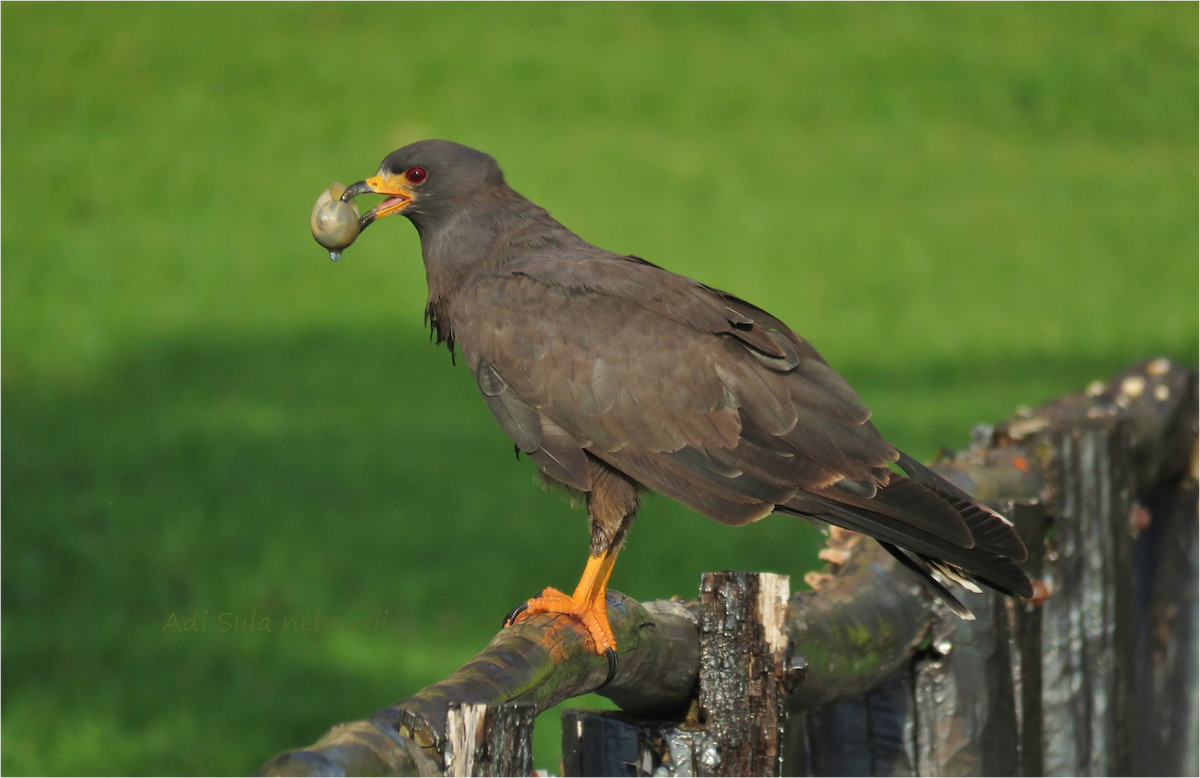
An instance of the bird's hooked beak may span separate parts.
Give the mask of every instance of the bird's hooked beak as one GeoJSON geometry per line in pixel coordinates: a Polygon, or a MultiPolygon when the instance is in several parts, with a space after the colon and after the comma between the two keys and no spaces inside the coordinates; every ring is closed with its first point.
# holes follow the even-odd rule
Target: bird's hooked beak
{"type": "Polygon", "coordinates": [[[344,202],[357,195],[370,193],[387,195],[387,199],[360,217],[360,231],[375,221],[391,214],[402,212],[413,200],[413,195],[400,176],[381,173],[347,187],[340,199],[344,202]]]}

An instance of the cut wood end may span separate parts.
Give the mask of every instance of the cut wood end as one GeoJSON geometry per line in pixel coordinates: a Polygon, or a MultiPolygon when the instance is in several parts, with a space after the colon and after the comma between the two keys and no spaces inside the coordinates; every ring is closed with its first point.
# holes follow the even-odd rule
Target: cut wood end
{"type": "Polygon", "coordinates": [[[484,734],[483,730],[488,704],[472,703],[450,704],[447,711],[445,760],[447,776],[472,776],[477,745],[482,742],[484,734]]]}
{"type": "Polygon", "coordinates": [[[790,594],[790,577],[786,575],[763,573],[759,575],[758,607],[764,630],[764,638],[774,654],[786,651],[788,641],[787,636],[788,601],[790,594]]]}

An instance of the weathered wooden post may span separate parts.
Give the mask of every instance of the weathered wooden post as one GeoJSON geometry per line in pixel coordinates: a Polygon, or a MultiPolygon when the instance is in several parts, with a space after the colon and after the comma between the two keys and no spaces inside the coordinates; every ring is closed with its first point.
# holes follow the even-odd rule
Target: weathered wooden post
{"type": "Polygon", "coordinates": [[[533,771],[533,762],[531,738],[536,714],[536,706],[526,703],[508,703],[493,705],[474,703],[450,703],[447,712],[446,736],[443,759],[445,775],[459,777],[482,776],[530,776],[533,771]]]}
{"type": "Polygon", "coordinates": [[[790,578],[781,575],[722,572],[704,574],[700,591],[700,669],[699,702],[700,716],[715,740],[718,759],[710,774],[718,776],[772,776],[780,774],[785,691],[781,688],[788,643],[786,628],[790,578]]]}
{"type": "Polygon", "coordinates": [[[1137,458],[1140,474],[1137,506],[1132,517],[1132,528],[1139,531],[1134,553],[1137,585],[1133,609],[1134,652],[1132,718],[1135,775],[1195,775],[1200,773],[1200,733],[1197,660],[1200,634],[1200,524],[1197,520],[1197,478],[1200,467],[1197,434],[1197,383],[1185,380],[1186,372],[1157,359],[1148,366],[1149,379],[1143,391],[1155,401],[1131,406],[1141,429],[1160,427],[1166,431],[1163,442],[1137,458]]]}
{"type": "Polygon", "coordinates": [[[1200,525],[1197,521],[1197,482],[1192,476],[1179,489],[1158,491],[1150,502],[1151,524],[1138,540],[1137,561],[1140,596],[1135,604],[1136,658],[1134,673],[1133,718],[1134,741],[1138,756],[1134,765],[1135,775],[1195,775],[1200,773],[1200,754],[1198,710],[1198,613],[1198,582],[1200,578],[1200,547],[1197,536],[1200,525]]]}
{"type": "MultiPolygon", "coordinates": [[[[1043,764],[1042,664],[1041,636],[1042,632],[1042,609],[1040,603],[1009,599],[1004,602],[1007,616],[1008,643],[1016,723],[1018,733],[1016,755],[1017,768],[1015,774],[1019,776],[1039,776],[1046,775],[1043,764]]],[[[1029,552],[1024,568],[1035,582],[1035,594],[1046,594],[1043,578],[1044,540],[1049,517],[1043,504],[1039,500],[1018,501],[1013,500],[995,504],[999,510],[1013,521],[1029,552]]]]}
{"type": "Polygon", "coordinates": [[[1042,638],[1043,770],[1050,775],[1101,775],[1128,774],[1131,770],[1132,598],[1134,589],[1133,550],[1135,535],[1128,522],[1133,508],[1135,484],[1126,431],[1120,423],[1104,420],[1056,434],[1059,476],[1058,507],[1044,565],[1043,579],[1050,594],[1042,609],[1042,638]]]}
{"type": "Polygon", "coordinates": [[[785,698],[800,669],[789,664],[787,630],[788,576],[721,571],[703,575],[696,618],[699,629],[699,674],[697,702],[683,721],[647,721],[609,712],[565,710],[563,721],[563,767],[565,775],[637,775],[700,776],[780,775],[785,698]]]}
{"type": "MultiPolygon", "coordinates": [[[[1035,581],[1035,600],[1024,602],[967,594],[961,599],[979,617],[973,624],[933,617],[928,635],[906,666],[857,696],[857,684],[836,683],[841,669],[815,674],[798,704],[810,710],[794,720],[788,748],[794,774],[965,775],[1195,774],[1197,763],[1197,574],[1200,570],[1196,509],[1196,374],[1161,359],[1144,362],[1082,393],[1065,396],[994,427],[978,427],[971,448],[934,468],[1012,518],[1031,553],[1025,567],[1035,581]]],[[[883,570],[863,581],[864,557],[873,564],[879,553],[855,551],[835,534],[824,556],[837,573],[812,576],[816,591],[793,602],[793,631],[823,619],[825,610],[839,604],[861,626],[863,604],[846,586],[893,579],[883,570]]],[[[859,656],[875,656],[900,618],[883,630],[866,630],[859,656]]],[[[802,639],[823,670],[827,653],[821,646],[838,644],[837,631],[821,640],[802,639]]]]}
{"type": "MultiPolygon", "coordinates": [[[[1138,680],[1138,672],[1153,661],[1146,654],[1146,607],[1159,577],[1190,619],[1172,634],[1195,655],[1195,565],[1159,566],[1164,548],[1153,539],[1167,533],[1194,550],[1195,502],[1190,503],[1191,516],[1182,520],[1160,502],[1187,493],[1196,476],[1187,474],[1196,439],[1195,374],[1159,358],[1131,368],[1107,383],[1097,381],[1083,393],[1063,397],[1035,410],[1026,410],[994,430],[992,446],[1025,456],[1026,471],[1041,471],[1041,478],[1029,481],[1048,511],[1039,561],[1031,556],[1029,572],[1038,578],[1044,602],[1038,610],[1010,603],[1015,640],[1039,662],[1013,665],[1018,694],[1027,681],[1040,687],[1023,708],[1022,775],[1137,774],[1159,759],[1164,774],[1177,773],[1188,765],[1182,746],[1162,751],[1146,746],[1156,740],[1181,743],[1152,723],[1163,709],[1174,711],[1166,718],[1194,716],[1195,705],[1183,704],[1179,695],[1153,695],[1138,680]]],[[[1010,493],[1022,491],[1013,480],[1003,486],[994,478],[989,486],[1010,493]]]]}

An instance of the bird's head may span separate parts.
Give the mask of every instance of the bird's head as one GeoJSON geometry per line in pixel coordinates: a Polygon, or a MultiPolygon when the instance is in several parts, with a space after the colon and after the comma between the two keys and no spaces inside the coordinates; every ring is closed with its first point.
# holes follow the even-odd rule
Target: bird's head
{"type": "Polygon", "coordinates": [[[475,196],[492,190],[504,183],[504,176],[496,162],[491,156],[466,146],[443,140],[425,140],[405,146],[387,155],[375,175],[348,187],[341,197],[343,201],[358,195],[370,193],[386,195],[386,199],[361,218],[362,228],[383,217],[398,213],[404,214],[417,221],[420,216],[434,217],[454,207],[459,207],[475,196]]]}

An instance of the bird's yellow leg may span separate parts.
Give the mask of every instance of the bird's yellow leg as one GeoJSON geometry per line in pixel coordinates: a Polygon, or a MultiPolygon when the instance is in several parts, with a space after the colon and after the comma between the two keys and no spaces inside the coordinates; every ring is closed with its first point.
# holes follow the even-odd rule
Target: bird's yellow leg
{"type": "Polygon", "coordinates": [[[562,614],[574,618],[583,624],[592,642],[593,652],[604,655],[607,649],[616,649],[616,641],[608,620],[605,596],[607,584],[617,557],[617,551],[606,551],[597,556],[590,556],[582,576],[573,594],[569,596],[553,588],[546,588],[541,595],[528,601],[525,610],[513,620],[518,622],[536,613],[562,614]]]}

